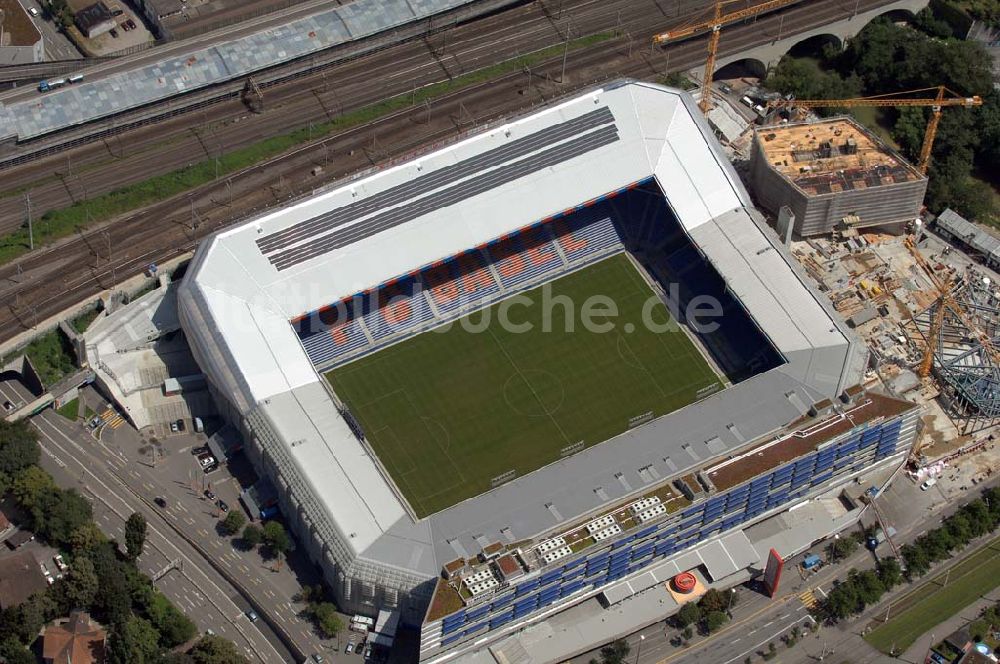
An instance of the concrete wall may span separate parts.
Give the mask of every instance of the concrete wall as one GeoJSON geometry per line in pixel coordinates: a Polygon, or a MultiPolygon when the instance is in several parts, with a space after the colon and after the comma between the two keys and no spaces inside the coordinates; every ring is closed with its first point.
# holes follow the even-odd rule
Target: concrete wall
{"type": "Polygon", "coordinates": [[[821,27],[787,36],[781,33],[772,34],[772,41],[751,49],[719,57],[716,63],[716,71],[727,65],[744,60],[758,61],[767,71],[776,65],[782,56],[800,42],[819,36],[829,36],[845,43],[856,35],[871,21],[887,13],[903,11],[914,15],[929,4],[929,0],[898,0],[870,10],[847,16],[843,19],[821,27]]]}
{"type": "Polygon", "coordinates": [[[830,233],[846,215],[858,215],[862,221],[861,226],[878,226],[905,223],[919,214],[927,186],[927,178],[901,183],[895,183],[872,188],[813,195],[808,195],[772,168],[756,138],[751,152],[750,179],[752,194],[759,206],[776,216],[782,206],[788,206],[795,217],[794,233],[802,237],[830,233]]]}

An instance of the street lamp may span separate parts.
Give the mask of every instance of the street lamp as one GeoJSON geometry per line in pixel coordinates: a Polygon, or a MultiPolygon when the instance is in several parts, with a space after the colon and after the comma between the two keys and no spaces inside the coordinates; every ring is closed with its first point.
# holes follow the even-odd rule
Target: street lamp
{"type": "Polygon", "coordinates": [[[730,592],[729,601],[727,608],[727,613],[731,614],[731,608],[733,600],[737,591],[735,587],[730,588],[730,592]]]}
{"type": "Polygon", "coordinates": [[[644,635],[640,635],[640,640],[637,648],[636,663],[637,664],[638,664],[641,651],[642,644],[645,638],[645,636],[644,635]]]}

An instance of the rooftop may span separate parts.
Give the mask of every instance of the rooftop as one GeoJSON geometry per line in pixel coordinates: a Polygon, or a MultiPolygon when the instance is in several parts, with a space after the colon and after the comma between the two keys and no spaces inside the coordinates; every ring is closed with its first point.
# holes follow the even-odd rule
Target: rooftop
{"type": "Polygon", "coordinates": [[[848,116],[817,121],[767,126],[756,129],[756,138],[769,164],[778,172],[808,194],[824,194],[877,187],[889,184],[916,180],[923,177],[916,169],[874,135],[848,116]]]}
{"type": "Polygon", "coordinates": [[[86,611],[75,610],[66,620],[57,620],[55,624],[45,629],[43,635],[43,660],[48,664],[86,664],[103,663],[105,659],[105,643],[107,636],[106,631],[92,619],[86,611]]]}
{"type": "Polygon", "coordinates": [[[33,594],[47,588],[47,582],[39,567],[39,563],[29,550],[10,554],[0,558],[0,609],[6,609],[24,602],[33,594]]]}
{"type": "MultiPolygon", "coordinates": [[[[692,502],[671,489],[671,485],[680,481],[692,488],[697,501],[709,497],[698,478],[699,471],[708,477],[714,487],[713,493],[731,488],[806,454],[827,442],[857,426],[896,416],[914,408],[914,404],[882,394],[852,388],[846,391],[853,403],[836,405],[825,398],[814,405],[823,411],[814,416],[806,415],[796,418],[780,432],[739,448],[738,453],[712,465],[712,460],[684,474],[664,477],[652,488],[640,496],[633,496],[609,509],[588,515],[583,522],[541,535],[533,540],[518,542],[509,546],[510,550],[519,549],[531,572],[543,568],[548,564],[533,553],[540,543],[549,549],[566,546],[575,554],[597,543],[594,537],[587,536],[585,525],[603,514],[614,518],[610,520],[626,532],[640,524],[628,507],[653,495],[669,508],[655,517],[656,522],[692,502]]],[[[439,579],[425,621],[432,622],[460,608],[471,597],[460,592],[460,578],[454,577],[447,581],[439,579]]],[[[484,567],[471,558],[466,575],[484,567]]],[[[457,566],[452,564],[449,573],[457,566]]]]}
{"type": "MultiPolygon", "coordinates": [[[[807,286],[800,269],[750,206],[750,200],[690,97],[655,85],[631,82],[590,90],[526,116],[483,129],[452,144],[385,169],[340,183],[327,191],[218,234],[199,248],[177,296],[182,324],[203,369],[238,410],[273,437],[275,449],[317,510],[315,518],[329,521],[360,564],[370,561],[434,578],[445,562],[474,557],[484,545],[497,540],[507,546],[591,518],[654,489],[660,479],[695,469],[801,417],[810,405],[858,381],[866,355],[823,298],[807,286]],[[289,323],[291,318],[445,256],[451,255],[651,176],[655,178],[685,232],[718,272],[785,360],[785,364],[420,521],[413,520],[344,421],[289,323]],[[508,156],[461,175],[469,180],[505,167],[526,137],[544,137],[599,110],[603,129],[611,126],[617,139],[480,192],[463,190],[456,200],[411,219],[368,233],[370,219],[386,210],[411,210],[435,194],[407,194],[398,188],[429,174],[451,175],[453,165],[506,148],[508,156]],[[277,268],[256,241],[327,220],[368,205],[363,216],[346,223],[363,231],[348,245],[330,247],[300,263],[277,268]]],[[[572,133],[557,140],[560,146],[576,139],[572,133]]]]}
{"type": "MultiPolygon", "coordinates": [[[[353,0],[342,5],[274,27],[200,49],[196,49],[112,75],[88,77],[85,82],[32,98],[0,106],[0,138],[15,134],[20,142],[156,102],[187,92],[245,76],[249,73],[307,56],[313,53],[378,34],[468,4],[470,0],[353,0]]],[[[19,0],[2,0],[16,4],[19,0]]]]}
{"type": "Polygon", "coordinates": [[[24,8],[18,0],[0,0],[0,9],[3,13],[3,19],[0,30],[0,46],[4,47],[11,46],[32,46],[41,39],[41,34],[24,8]]]}
{"type": "Polygon", "coordinates": [[[892,417],[912,408],[914,404],[877,393],[868,393],[855,404],[814,418],[804,418],[790,426],[791,432],[777,437],[706,470],[707,475],[718,490],[728,489],[764,472],[816,449],[824,443],[860,424],[873,422],[877,420],[892,417]]]}

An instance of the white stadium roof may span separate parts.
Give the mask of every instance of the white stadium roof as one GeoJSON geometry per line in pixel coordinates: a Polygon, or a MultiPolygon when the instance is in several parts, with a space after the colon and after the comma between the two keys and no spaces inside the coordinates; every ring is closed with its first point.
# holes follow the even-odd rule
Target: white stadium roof
{"type": "MultiPolygon", "coordinates": [[[[478,553],[476,534],[494,540],[531,537],[556,525],[547,504],[554,502],[565,520],[598,507],[592,486],[605,486],[613,501],[628,493],[612,476],[618,468],[640,468],[633,460],[664,461],[664,432],[675,442],[717,439],[733,449],[800,416],[811,403],[856,382],[863,356],[821,298],[805,286],[794,262],[750,210],[749,198],[689,96],[655,85],[630,82],[595,90],[276,211],[212,237],[199,248],[178,297],[182,320],[197,358],[217,389],[245,416],[266,419],[322,513],[337,529],[351,556],[431,578],[448,559],[478,553]],[[291,319],[651,176],[656,179],[683,228],[727,281],[787,363],[652,423],[416,523],[343,420],[290,323],[291,319]]],[[[666,477],[698,462],[679,453],[661,472],[666,477]]]]}

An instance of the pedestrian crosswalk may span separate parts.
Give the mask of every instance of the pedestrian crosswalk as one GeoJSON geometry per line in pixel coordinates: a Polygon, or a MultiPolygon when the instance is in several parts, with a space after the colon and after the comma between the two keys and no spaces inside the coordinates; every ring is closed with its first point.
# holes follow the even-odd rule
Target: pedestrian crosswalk
{"type": "Polygon", "coordinates": [[[809,589],[799,595],[799,598],[804,605],[809,609],[815,609],[819,603],[819,601],[811,589],[809,589]]]}
{"type": "Polygon", "coordinates": [[[108,407],[101,415],[102,420],[106,423],[104,424],[112,429],[116,429],[125,423],[125,419],[112,408],[108,407]]]}

